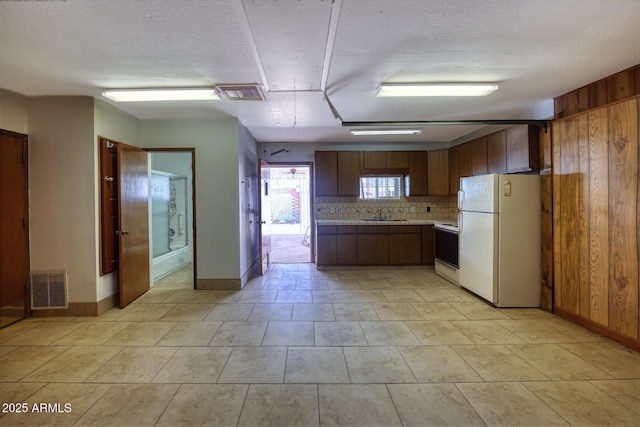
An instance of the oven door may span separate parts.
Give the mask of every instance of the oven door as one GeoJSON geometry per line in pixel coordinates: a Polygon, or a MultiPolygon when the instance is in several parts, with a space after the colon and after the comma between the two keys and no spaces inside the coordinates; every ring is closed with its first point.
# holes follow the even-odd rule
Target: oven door
{"type": "Polygon", "coordinates": [[[435,258],[451,267],[458,269],[459,265],[458,240],[458,232],[446,229],[438,228],[437,225],[434,229],[434,240],[435,258]]]}

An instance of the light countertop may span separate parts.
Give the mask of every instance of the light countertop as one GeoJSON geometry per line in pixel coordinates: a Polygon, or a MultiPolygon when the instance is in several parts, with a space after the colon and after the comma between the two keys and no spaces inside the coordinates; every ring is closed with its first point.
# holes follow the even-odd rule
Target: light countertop
{"type": "Polygon", "coordinates": [[[439,223],[458,225],[456,219],[447,219],[418,219],[396,220],[377,220],[355,219],[327,220],[316,220],[316,225],[431,225],[439,223]]]}

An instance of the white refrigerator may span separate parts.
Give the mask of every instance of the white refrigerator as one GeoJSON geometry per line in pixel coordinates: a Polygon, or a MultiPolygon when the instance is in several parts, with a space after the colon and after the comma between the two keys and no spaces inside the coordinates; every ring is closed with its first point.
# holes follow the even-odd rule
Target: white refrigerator
{"type": "Polygon", "coordinates": [[[540,179],[538,175],[491,174],[461,178],[458,198],[459,216],[459,281],[461,286],[499,307],[539,307],[541,291],[541,222],[540,179]]]}

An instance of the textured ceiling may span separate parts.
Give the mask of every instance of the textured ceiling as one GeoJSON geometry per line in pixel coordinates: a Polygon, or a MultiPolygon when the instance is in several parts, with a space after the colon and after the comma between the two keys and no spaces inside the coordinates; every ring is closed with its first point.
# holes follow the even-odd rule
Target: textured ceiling
{"type": "MultiPolygon", "coordinates": [[[[325,90],[344,121],[454,120],[489,119],[547,119],[553,114],[552,98],[624,69],[640,63],[640,0],[334,0],[108,0],[44,1],[0,1],[0,88],[30,96],[53,95],[89,95],[109,102],[101,96],[103,88],[201,86],[228,83],[257,83],[264,89],[266,101],[200,101],[196,102],[113,104],[140,119],[238,117],[258,141],[358,141],[335,119],[324,98],[325,90]],[[375,98],[376,89],[380,82],[497,81],[499,90],[484,98],[375,98]]],[[[453,141],[475,130],[480,126],[429,126],[419,136],[395,138],[408,141],[453,141]]]]}

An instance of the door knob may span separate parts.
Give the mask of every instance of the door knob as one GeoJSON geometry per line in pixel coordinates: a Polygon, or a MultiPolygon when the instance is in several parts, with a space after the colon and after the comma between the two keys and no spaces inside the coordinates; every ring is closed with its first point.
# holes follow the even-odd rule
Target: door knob
{"type": "Polygon", "coordinates": [[[125,230],[120,231],[116,230],[116,235],[129,235],[130,233],[129,231],[125,230]]]}

